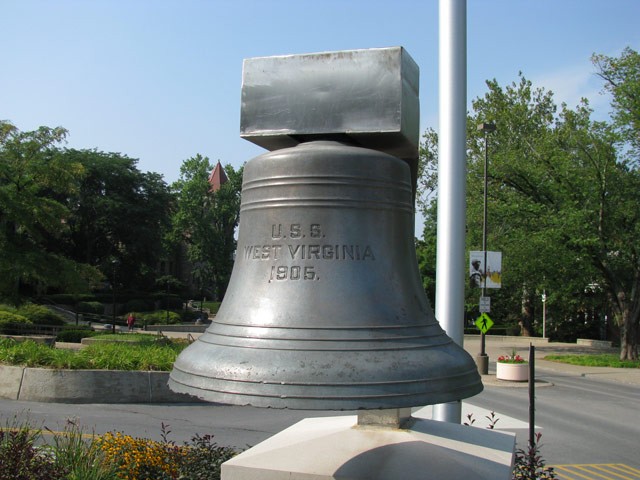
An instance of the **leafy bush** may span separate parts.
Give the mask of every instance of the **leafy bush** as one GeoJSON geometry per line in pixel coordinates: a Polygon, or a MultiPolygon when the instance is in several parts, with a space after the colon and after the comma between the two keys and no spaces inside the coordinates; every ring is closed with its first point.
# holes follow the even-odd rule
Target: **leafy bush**
{"type": "Polygon", "coordinates": [[[36,442],[40,436],[39,431],[35,431],[24,425],[18,425],[15,421],[0,430],[0,480],[56,480],[66,478],[67,471],[56,464],[55,459],[44,450],[37,447],[36,442]]]}
{"type": "Polygon", "coordinates": [[[98,333],[89,328],[67,328],[59,331],[56,337],[56,341],[60,342],[81,343],[82,338],[92,337],[98,335],[98,333]]]}
{"type": "Polygon", "coordinates": [[[57,465],[68,472],[64,480],[118,480],[117,467],[107,460],[106,454],[97,445],[98,436],[85,434],[79,426],[72,420],[68,420],[62,433],[53,434],[53,444],[50,448],[57,465]],[[90,436],[88,440],[84,437],[90,436]]]}
{"type": "Polygon", "coordinates": [[[221,464],[239,453],[235,448],[216,446],[211,435],[195,436],[181,446],[167,439],[169,426],[162,424],[161,441],[134,437],[118,432],[109,432],[100,436],[94,434],[86,435],[73,420],[68,420],[62,432],[51,436],[53,442],[47,445],[41,429],[33,429],[26,423],[19,423],[15,420],[0,430],[0,480],[131,480],[138,479],[171,480],[175,479],[192,480],[219,480],[221,475],[221,464]]]}
{"type": "Polygon", "coordinates": [[[76,311],[80,313],[99,314],[97,315],[104,313],[104,306],[102,303],[95,301],[82,301],[77,303],[76,307],[76,311]]]}
{"type": "Polygon", "coordinates": [[[45,306],[33,304],[26,304],[17,309],[16,313],[25,317],[32,321],[35,324],[42,325],[61,326],[65,324],[64,318],[60,315],[51,310],[45,306]]]}
{"type": "Polygon", "coordinates": [[[136,313],[136,318],[138,322],[148,325],[155,325],[178,324],[182,323],[181,315],[175,312],[171,311],[168,312],[168,316],[166,310],[161,310],[154,312],[136,313]]]}
{"type": "MultiPolygon", "coordinates": [[[[535,433],[535,439],[532,446],[528,441],[528,446],[527,450],[519,448],[515,452],[514,468],[512,472],[512,480],[552,480],[557,478],[553,467],[547,467],[540,450],[542,446],[540,440],[542,433],[535,433]]],[[[492,411],[486,418],[489,420],[488,429],[494,429],[500,419],[492,411]]],[[[476,422],[472,414],[467,414],[467,421],[463,424],[467,426],[471,426],[476,422]]]]}
{"type": "Polygon", "coordinates": [[[0,334],[13,335],[17,335],[21,334],[27,326],[32,325],[32,322],[27,318],[23,316],[8,311],[0,310],[0,334]]]}
{"type": "Polygon", "coordinates": [[[535,439],[533,445],[529,444],[527,450],[517,449],[515,453],[515,462],[512,479],[515,480],[552,480],[557,478],[553,467],[548,467],[540,452],[541,445],[540,440],[542,434],[539,432],[535,434],[535,439]]]}
{"type": "Polygon", "coordinates": [[[162,424],[161,442],[142,438],[136,438],[117,432],[108,432],[99,439],[100,448],[106,453],[107,459],[118,467],[119,477],[125,479],[133,479],[137,478],[167,480],[179,478],[185,480],[219,480],[221,476],[221,464],[240,453],[233,448],[219,446],[214,442],[212,434],[201,436],[197,434],[189,441],[180,446],[167,438],[170,432],[167,425],[162,424]]]}
{"type": "Polygon", "coordinates": [[[213,436],[209,435],[199,436],[197,433],[191,440],[192,444],[184,444],[188,446],[182,460],[180,472],[183,475],[179,478],[199,480],[216,480],[221,478],[221,465],[226,461],[236,456],[239,452],[232,448],[218,446],[213,440],[213,436]]]}
{"type": "Polygon", "coordinates": [[[27,318],[21,315],[7,311],[0,310],[0,323],[16,323],[29,324],[33,323],[27,318]]]}
{"type": "Polygon", "coordinates": [[[125,479],[145,478],[162,480],[178,478],[179,458],[181,454],[181,449],[173,444],[141,438],[135,438],[129,435],[125,435],[120,432],[108,432],[100,437],[97,444],[106,457],[106,460],[117,467],[119,477],[125,479]]]}

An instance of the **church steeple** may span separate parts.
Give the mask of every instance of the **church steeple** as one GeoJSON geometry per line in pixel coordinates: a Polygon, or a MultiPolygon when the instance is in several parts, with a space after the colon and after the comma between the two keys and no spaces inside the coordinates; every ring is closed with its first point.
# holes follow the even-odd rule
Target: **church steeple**
{"type": "Polygon", "coordinates": [[[211,186],[211,191],[215,192],[219,190],[223,184],[225,184],[228,180],[228,179],[224,170],[219,160],[209,177],[208,181],[211,186]]]}

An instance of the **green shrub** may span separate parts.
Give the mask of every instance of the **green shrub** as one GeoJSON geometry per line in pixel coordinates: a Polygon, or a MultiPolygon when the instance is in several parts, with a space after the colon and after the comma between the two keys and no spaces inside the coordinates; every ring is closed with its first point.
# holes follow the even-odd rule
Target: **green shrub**
{"type": "Polygon", "coordinates": [[[81,324],[77,325],[73,324],[65,324],[62,328],[61,330],[84,330],[93,331],[93,327],[90,325],[81,324]]]}
{"type": "Polygon", "coordinates": [[[200,317],[200,313],[198,309],[198,311],[186,310],[182,310],[180,314],[183,322],[194,322],[200,317]]]}
{"type": "Polygon", "coordinates": [[[93,434],[87,434],[73,421],[68,419],[63,431],[52,435],[54,444],[49,447],[57,465],[68,472],[64,480],[117,480],[121,478],[118,474],[116,465],[108,461],[105,453],[98,445],[99,438],[93,434]]]}
{"type": "Polygon", "coordinates": [[[16,312],[16,308],[12,306],[5,304],[0,303],[0,312],[7,312],[14,313],[16,312]]]}
{"type": "Polygon", "coordinates": [[[29,324],[33,323],[27,318],[19,314],[6,311],[0,311],[0,323],[16,323],[29,324]]]}
{"type": "Polygon", "coordinates": [[[0,480],[61,480],[66,477],[67,471],[56,464],[54,457],[48,454],[46,450],[38,448],[36,444],[41,436],[40,431],[32,429],[25,425],[21,425],[14,421],[12,424],[7,424],[4,428],[0,428],[0,480]]]}
{"type": "Polygon", "coordinates": [[[95,301],[90,301],[86,302],[82,301],[77,303],[76,307],[76,311],[80,313],[97,314],[103,314],[104,310],[104,306],[102,303],[95,301]]]}
{"type": "Polygon", "coordinates": [[[155,325],[178,324],[182,323],[181,315],[175,312],[169,311],[167,316],[167,310],[161,310],[154,312],[136,313],[136,322],[147,325],[155,325]]]}
{"type": "Polygon", "coordinates": [[[221,464],[241,452],[229,447],[218,446],[213,440],[213,435],[196,435],[192,437],[191,442],[184,442],[184,446],[178,446],[174,441],[168,440],[168,425],[162,424],[161,441],[133,437],[119,432],[109,432],[97,438],[99,447],[106,453],[107,460],[118,466],[121,478],[132,478],[166,480],[178,478],[182,479],[217,480],[221,479],[221,464]]]}
{"type": "Polygon", "coordinates": [[[61,326],[65,324],[64,318],[60,315],[45,306],[33,304],[26,304],[17,309],[16,313],[29,319],[32,323],[40,325],[61,326]]]}
{"type": "Polygon", "coordinates": [[[191,444],[185,443],[185,455],[181,458],[180,467],[181,478],[206,479],[221,479],[221,465],[235,456],[240,452],[230,447],[225,447],[217,445],[213,440],[213,436],[208,434],[201,436],[197,434],[191,438],[191,444]]]}
{"type": "Polygon", "coordinates": [[[68,420],[62,432],[53,432],[45,427],[46,432],[53,434],[50,441],[46,441],[41,428],[33,428],[28,422],[19,422],[15,419],[0,429],[0,480],[96,480],[141,479],[167,480],[179,478],[183,479],[220,480],[220,465],[240,452],[235,449],[216,445],[212,435],[195,435],[181,446],[167,438],[170,432],[168,425],[162,424],[161,441],[134,437],[118,432],[108,432],[102,435],[88,434],[73,420],[68,420]]]}
{"type": "Polygon", "coordinates": [[[81,343],[81,339],[95,336],[99,333],[90,329],[86,329],[64,329],[58,332],[56,337],[56,341],[61,342],[77,343],[81,343]]]}
{"type": "Polygon", "coordinates": [[[4,311],[0,311],[0,334],[11,335],[18,335],[22,333],[26,328],[33,323],[25,317],[12,312],[4,311]]]}

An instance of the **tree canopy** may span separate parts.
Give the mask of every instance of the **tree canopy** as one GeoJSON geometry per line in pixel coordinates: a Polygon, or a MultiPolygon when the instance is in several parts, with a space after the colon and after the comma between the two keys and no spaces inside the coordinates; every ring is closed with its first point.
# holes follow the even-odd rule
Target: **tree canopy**
{"type": "Polygon", "coordinates": [[[22,132],[10,123],[2,121],[0,125],[0,272],[0,296],[15,304],[19,304],[24,296],[53,287],[74,290],[87,290],[90,282],[98,277],[99,273],[82,262],[77,262],[67,256],[62,248],[65,236],[69,234],[69,221],[71,214],[65,199],[77,189],[76,179],[84,173],[83,165],[61,154],[58,147],[65,139],[67,132],[64,128],[41,127],[34,131],[22,132]]]}
{"type": "Polygon", "coordinates": [[[159,174],[151,172],[143,173],[136,168],[137,160],[118,153],[107,153],[94,150],[64,150],[60,155],[83,167],[83,174],[78,177],[76,187],[68,199],[70,239],[68,246],[68,255],[76,261],[99,267],[111,281],[115,281],[126,290],[147,290],[154,284],[155,270],[163,251],[162,238],[169,226],[170,218],[171,196],[169,188],[159,174]]]}
{"type": "Polygon", "coordinates": [[[228,181],[222,184],[218,190],[213,189],[208,177],[214,168],[209,159],[199,154],[184,161],[181,167],[179,180],[171,186],[177,197],[176,208],[172,221],[172,237],[174,242],[184,242],[186,246],[187,256],[191,264],[195,283],[203,293],[208,291],[219,300],[223,298],[231,273],[234,260],[233,256],[236,245],[234,234],[239,218],[240,194],[242,179],[242,168],[236,171],[229,164],[225,168],[228,181]]]}
{"type": "MultiPolygon", "coordinates": [[[[467,121],[468,174],[467,179],[467,244],[469,250],[481,250],[485,135],[476,128],[482,122],[495,122],[497,129],[487,137],[489,160],[488,185],[488,250],[503,251],[503,289],[492,292],[492,313],[506,321],[519,321],[529,329],[534,307],[540,306],[540,295],[545,292],[554,327],[569,329],[579,334],[589,316],[602,323],[605,314],[614,319],[620,330],[622,358],[637,358],[637,328],[640,315],[640,266],[638,255],[640,231],[640,173],[637,168],[637,129],[633,127],[634,113],[640,110],[635,103],[640,66],[635,53],[627,49],[619,60],[596,56],[594,60],[613,92],[614,122],[609,124],[592,120],[587,100],[574,108],[555,104],[552,92],[535,87],[523,76],[510,85],[502,86],[495,80],[487,82],[488,91],[484,97],[475,99],[467,121]]],[[[432,139],[426,138],[425,171],[432,171],[437,156],[432,139]]],[[[467,296],[468,305],[477,305],[479,293],[469,290],[467,296]]],[[[433,237],[434,221],[426,223],[425,241],[433,237]]],[[[435,213],[426,204],[423,208],[427,219],[435,213]]]]}

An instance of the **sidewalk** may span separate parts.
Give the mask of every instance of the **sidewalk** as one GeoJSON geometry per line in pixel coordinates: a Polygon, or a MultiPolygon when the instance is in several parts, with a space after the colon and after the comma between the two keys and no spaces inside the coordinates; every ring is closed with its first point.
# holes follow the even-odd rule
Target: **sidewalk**
{"type": "MultiPolygon", "coordinates": [[[[593,354],[612,353],[617,355],[619,352],[618,348],[611,348],[580,345],[573,343],[554,343],[535,344],[535,359],[536,377],[544,377],[545,373],[578,377],[592,377],[600,380],[627,384],[640,387],[640,368],[619,368],[579,366],[544,360],[545,356],[555,354],[593,354]]],[[[526,383],[517,383],[500,381],[495,379],[495,364],[498,356],[511,354],[514,348],[518,354],[527,359],[529,355],[529,347],[524,338],[519,337],[511,343],[507,340],[494,340],[488,334],[486,338],[485,351],[489,357],[489,375],[483,376],[483,384],[490,386],[517,387],[527,387],[526,383]]],[[[480,336],[466,336],[464,342],[464,349],[475,358],[480,352],[480,336]]],[[[545,386],[543,382],[536,382],[536,386],[545,386]]]]}

